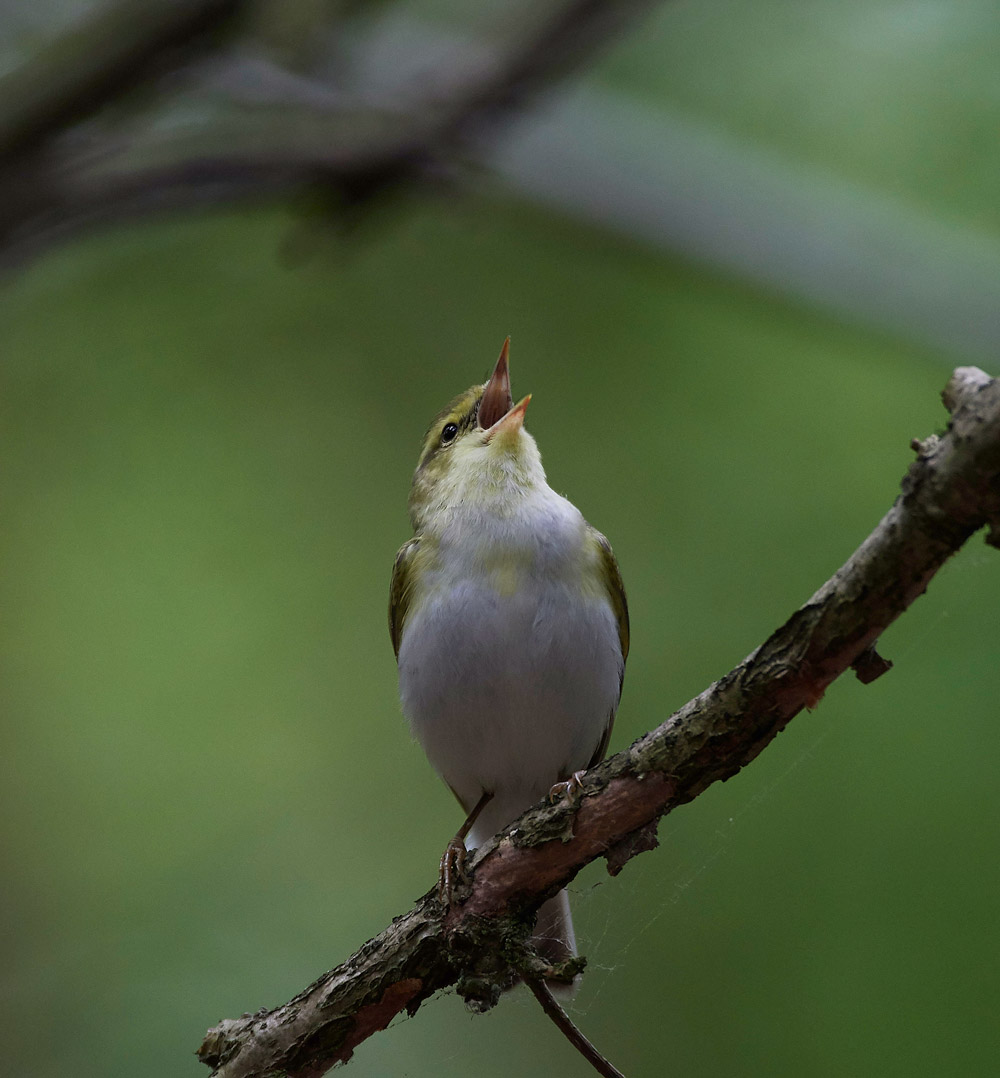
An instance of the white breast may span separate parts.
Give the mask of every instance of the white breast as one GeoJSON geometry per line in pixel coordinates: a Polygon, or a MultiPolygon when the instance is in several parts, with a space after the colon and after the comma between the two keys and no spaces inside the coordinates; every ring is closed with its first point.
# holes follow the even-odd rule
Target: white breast
{"type": "Polygon", "coordinates": [[[617,706],[623,664],[615,616],[595,577],[599,566],[586,545],[586,523],[572,504],[547,489],[546,496],[533,500],[515,520],[488,523],[457,519],[440,539],[440,566],[431,572],[408,618],[398,655],[402,708],[432,764],[469,810],[487,790],[495,795],[467,842],[474,848],[547,792],[553,783],[588,765],[617,706]]]}

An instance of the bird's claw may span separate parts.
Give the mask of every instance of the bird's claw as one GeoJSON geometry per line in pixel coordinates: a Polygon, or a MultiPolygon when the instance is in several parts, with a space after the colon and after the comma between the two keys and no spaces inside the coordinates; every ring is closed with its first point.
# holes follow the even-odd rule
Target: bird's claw
{"type": "Polygon", "coordinates": [[[464,843],[456,838],[450,841],[443,854],[440,861],[438,887],[437,892],[439,901],[445,906],[449,908],[454,904],[454,894],[456,886],[460,882],[466,885],[469,881],[469,876],[467,868],[467,851],[464,843]]]}
{"type": "Polygon", "coordinates": [[[553,804],[560,800],[570,799],[582,792],[583,784],[583,779],[586,773],[583,769],[576,771],[566,780],[555,783],[550,789],[548,796],[549,802],[553,804]]]}

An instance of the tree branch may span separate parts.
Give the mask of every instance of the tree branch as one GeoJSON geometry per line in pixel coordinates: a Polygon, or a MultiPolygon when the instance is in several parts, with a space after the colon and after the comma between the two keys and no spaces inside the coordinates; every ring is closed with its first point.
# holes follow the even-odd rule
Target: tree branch
{"type": "Polygon", "coordinates": [[[953,414],[946,434],[913,443],[919,456],[902,480],[902,494],[846,565],[744,662],[626,750],[587,773],[579,800],[533,807],[478,854],[473,881],[464,902],[446,911],[431,893],[340,966],[276,1009],[221,1022],[206,1037],[198,1056],[223,1078],[250,1078],[275,1073],[314,1078],[334,1064],[348,1060],[356,1046],[404,1009],[411,1014],[434,992],[456,982],[461,995],[481,1009],[494,1004],[509,964],[527,969],[523,943],[540,902],[570,881],[585,864],[603,855],[613,875],[636,853],[654,846],[658,818],[750,763],[802,708],[815,706],[833,679],[858,664],[863,682],[888,668],[873,649],[877,636],[925,590],[931,577],[976,529],[988,526],[987,542],[1000,547],[1000,382],[973,368],[958,368],[942,395],[953,414]]]}
{"type": "Polygon", "coordinates": [[[241,0],[117,0],[116,4],[102,6],[89,20],[83,20],[44,48],[31,60],[0,79],[0,169],[17,165],[19,155],[36,147],[162,70],[156,62],[165,52],[189,46],[238,12],[241,0]]]}
{"type": "Polygon", "coordinates": [[[91,115],[167,65],[162,54],[171,47],[174,69],[189,58],[179,46],[242,7],[234,0],[157,0],[145,17],[142,3],[121,0],[111,13],[72,33],[0,83],[13,105],[0,104],[0,246],[8,263],[23,258],[92,224],[132,218],[155,211],[269,199],[311,188],[329,193],[332,207],[356,211],[409,184],[438,180],[506,117],[547,86],[586,63],[657,0],[563,0],[543,8],[538,20],[495,56],[457,57],[453,65],[464,76],[415,88],[404,111],[390,114],[362,100],[325,110],[320,103],[333,95],[330,87],[316,83],[311,102],[275,99],[282,115],[268,117],[260,106],[207,124],[196,139],[182,136],[172,146],[163,138],[153,150],[158,160],[152,167],[116,136],[64,131],[71,122],[91,115]],[[163,62],[152,69],[147,64],[154,57],[163,62]]]}

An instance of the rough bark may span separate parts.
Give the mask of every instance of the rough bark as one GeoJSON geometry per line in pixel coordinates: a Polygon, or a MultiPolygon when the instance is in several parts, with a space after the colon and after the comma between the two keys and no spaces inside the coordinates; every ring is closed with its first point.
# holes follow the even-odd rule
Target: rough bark
{"type": "Polygon", "coordinates": [[[874,649],[877,638],[926,588],[935,571],[978,529],[988,527],[987,542],[1000,547],[1000,383],[975,368],[958,368],[942,395],[952,415],[946,434],[912,442],[918,457],[902,480],[902,494],[850,560],[744,662],[627,749],[586,774],[581,795],[571,802],[533,807],[479,853],[471,885],[461,904],[445,910],[431,893],[340,966],[326,974],[281,1007],[225,1021],[209,1031],[198,1056],[223,1078],[284,1075],[311,1078],[350,1058],[355,1047],[405,1008],[411,1015],[428,996],[451,984],[480,1009],[493,1005],[510,966],[537,971],[537,961],[523,949],[538,904],[572,879],[585,864],[603,855],[613,875],[635,854],[654,847],[658,819],[749,764],[801,709],[815,707],[833,679],[852,667],[865,684],[889,668],[874,649]]]}

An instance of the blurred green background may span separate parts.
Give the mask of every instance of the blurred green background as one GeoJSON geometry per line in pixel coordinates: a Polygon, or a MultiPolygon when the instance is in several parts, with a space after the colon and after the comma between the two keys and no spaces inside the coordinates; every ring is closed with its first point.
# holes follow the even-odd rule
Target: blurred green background
{"type": "MultiPolygon", "coordinates": [[[[349,954],[434,883],[437,857],[459,818],[400,717],[385,612],[392,556],[409,533],[404,504],[425,424],[446,399],[486,374],[508,332],[515,394],[533,393],[530,421],[552,481],[613,541],[629,591],[634,641],[612,750],[618,751],[739,661],[842,563],[890,505],[912,456],[907,443],[944,426],[938,391],[978,345],[880,325],[814,293],[809,301],[759,278],[488,182],[461,199],[415,201],[349,240],[325,239],[306,261],[281,255],[302,223],[282,207],[156,222],[92,235],[10,274],[2,285],[2,577],[2,1016],[5,1070],[34,1077],[208,1074],[193,1055],[208,1025],[283,1000],[349,954]]],[[[591,965],[571,1012],[628,1076],[991,1074],[997,1061],[999,820],[996,786],[1000,559],[976,537],[881,644],[895,669],[869,688],[844,677],[742,774],[661,823],[660,846],[613,881],[593,865],[573,885],[578,936],[591,965]]],[[[974,2],[789,3],[670,5],[599,64],[587,82],[776,154],[808,190],[813,168],[918,221],[965,230],[948,258],[996,250],[999,103],[994,5],[974,2]]],[[[588,1072],[523,991],[480,1018],[447,993],[360,1047],[348,1071],[357,1076],[582,1075],[588,1072]]]]}

